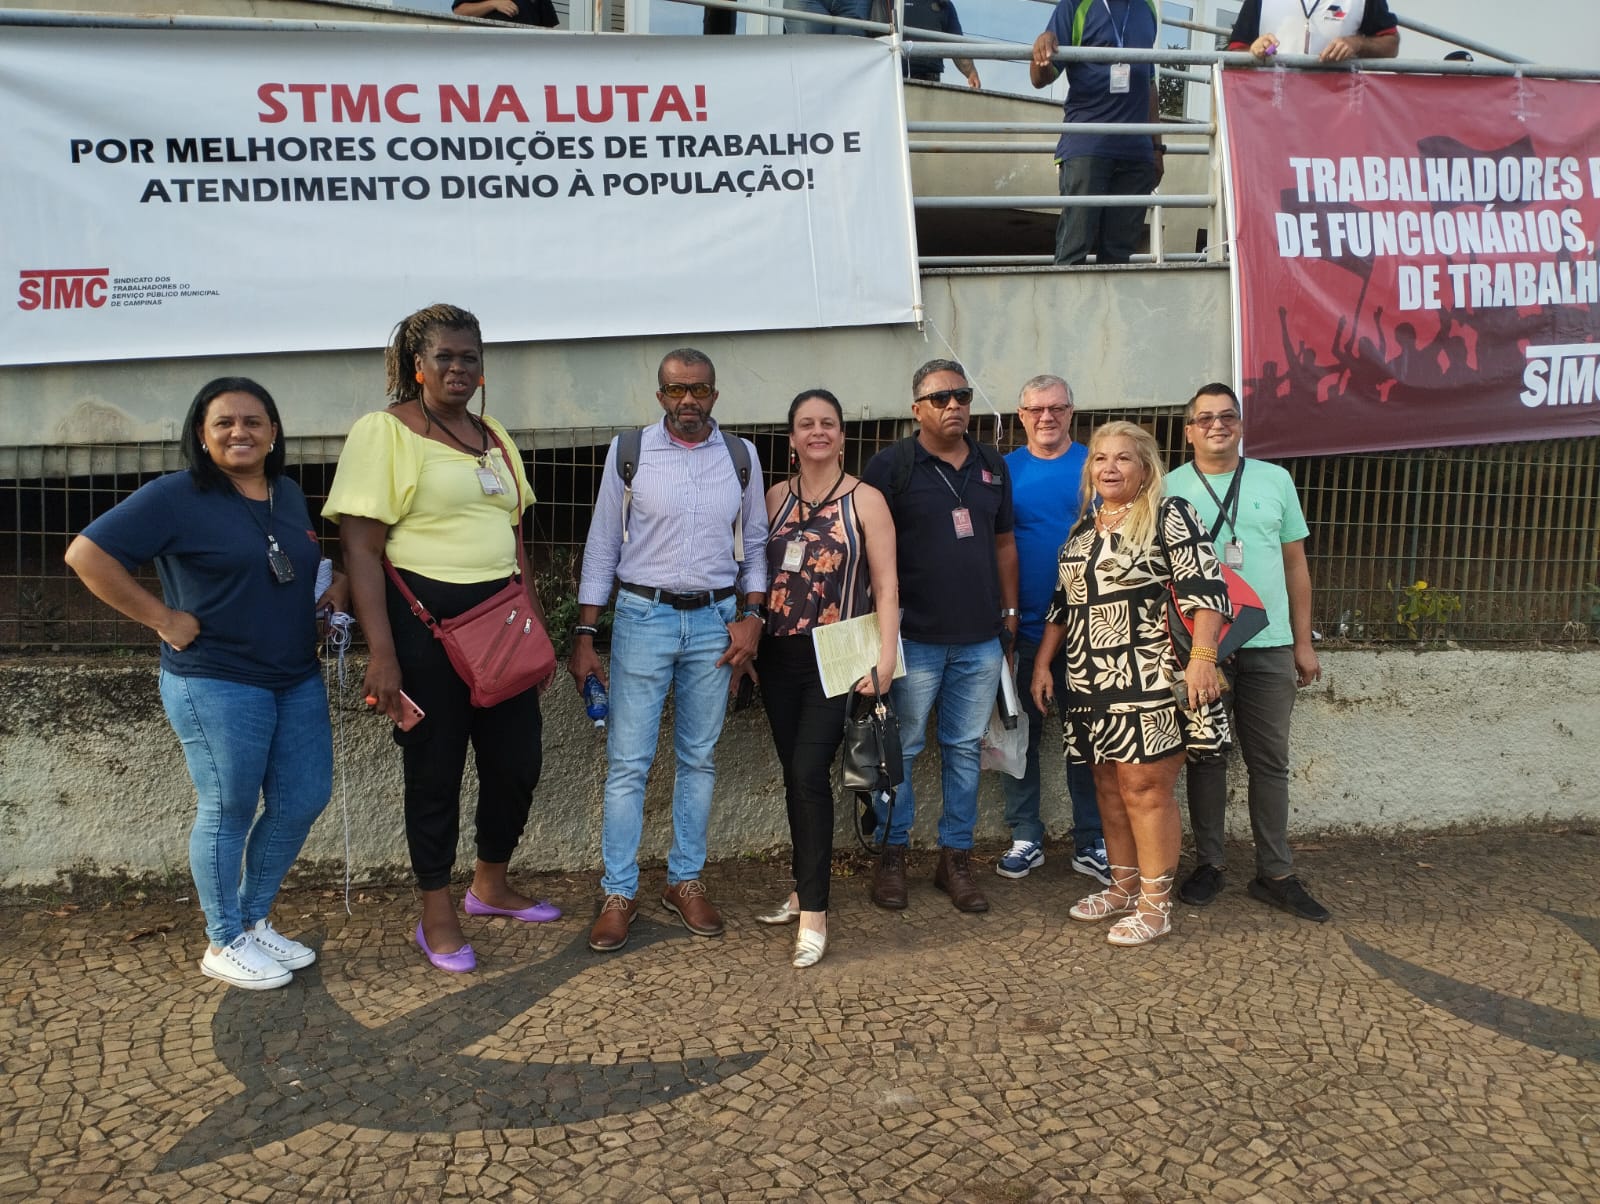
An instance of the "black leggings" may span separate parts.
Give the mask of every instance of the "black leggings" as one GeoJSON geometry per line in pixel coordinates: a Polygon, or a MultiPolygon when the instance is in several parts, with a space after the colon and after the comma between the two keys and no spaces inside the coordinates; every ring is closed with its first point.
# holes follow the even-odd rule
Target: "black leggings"
{"type": "Polygon", "coordinates": [[[776,637],[763,635],[757,657],[763,701],[782,768],[793,849],[792,869],[801,910],[826,911],[828,907],[834,823],[831,766],[842,739],[847,695],[831,699],[824,696],[810,635],[776,637]]]}
{"type": "MultiPolygon", "coordinates": [[[[473,747],[479,783],[475,820],[477,857],[487,863],[508,863],[523,833],[542,766],[542,721],[537,690],[532,688],[491,708],[473,708],[468,688],[451,665],[442,645],[413,613],[392,582],[386,579],[388,615],[405,691],[426,714],[412,731],[392,733],[403,754],[405,832],[418,888],[433,891],[449,884],[459,838],[461,786],[468,743],[473,747]]],[[[460,584],[442,582],[400,570],[409,587],[437,619],[462,614],[505,587],[505,580],[460,584]]]]}

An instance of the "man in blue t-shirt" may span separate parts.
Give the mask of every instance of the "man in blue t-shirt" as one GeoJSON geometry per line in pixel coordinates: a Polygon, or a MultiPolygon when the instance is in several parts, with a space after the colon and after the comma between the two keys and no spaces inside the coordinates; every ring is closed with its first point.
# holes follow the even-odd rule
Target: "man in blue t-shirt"
{"type": "MultiPolygon", "coordinates": [[[[1026,767],[1022,779],[1001,774],[1006,821],[1013,838],[1012,848],[996,861],[999,875],[1016,880],[1043,863],[1043,828],[1040,811],[1040,750],[1044,721],[1025,684],[1032,679],[1035,656],[1058,577],[1059,550],[1079,517],[1080,491],[1088,449],[1069,437],[1074,405],[1070,388],[1060,376],[1041,374],[1022,385],[1017,413],[1026,433],[1028,443],[1005,458],[1012,475],[1014,533],[1019,564],[1019,625],[1016,643],[1016,667],[1019,693],[1029,724],[1026,767]]],[[[1092,773],[1087,762],[1067,766],[1067,786],[1073,809],[1074,870],[1111,885],[1092,773]]],[[[1066,699],[1064,649],[1054,661],[1055,698],[1066,699]]],[[[1061,747],[1060,714],[1052,725],[1056,749],[1061,747]]]]}
{"type": "MultiPolygon", "coordinates": [[[[1226,384],[1203,385],[1187,406],[1185,431],[1195,457],[1166,476],[1166,493],[1192,502],[1210,531],[1219,558],[1247,581],[1264,603],[1270,623],[1221,667],[1229,679],[1232,724],[1248,774],[1248,806],[1255,847],[1256,875],[1246,888],[1253,897],[1305,919],[1323,923],[1331,915],[1296,878],[1287,837],[1289,802],[1288,730],[1297,690],[1320,679],[1320,666],[1311,635],[1311,583],[1304,542],[1309,532],[1290,475],[1279,466],[1241,456],[1242,422],[1237,396],[1226,384]]],[[[1196,851],[1196,868],[1178,889],[1179,898],[1191,907],[1208,905],[1223,886],[1227,759],[1216,758],[1188,764],[1187,793],[1196,851]]]]}
{"type": "MultiPolygon", "coordinates": [[[[1062,72],[1051,60],[1061,46],[1151,49],[1155,43],[1160,22],[1155,0],[1059,0],[1046,29],[1034,42],[1029,78],[1036,88],[1048,87],[1062,72]]],[[[1064,133],[1056,150],[1060,195],[1148,195],[1164,174],[1163,145],[1159,137],[1064,133]]],[[[1063,107],[1066,123],[1141,123],[1159,121],[1153,63],[1073,62],[1067,65],[1068,93],[1063,107]]],[[[1055,262],[1078,265],[1093,252],[1101,264],[1127,264],[1136,249],[1147,209],[1140,206],[1064,207],[1057,225],[1055,262]]]]}

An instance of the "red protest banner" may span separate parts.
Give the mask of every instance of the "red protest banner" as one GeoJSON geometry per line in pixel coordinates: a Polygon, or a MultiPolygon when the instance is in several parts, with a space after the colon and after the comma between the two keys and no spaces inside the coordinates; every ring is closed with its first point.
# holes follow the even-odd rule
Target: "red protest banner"
{"type": "Polygon", "coordinates": [[[1222,101],[1235,227],[1238,359],[1251,455],[1278,456],[1472,444],[1600,434],[1600,267],[1595,254],[1600,222],[1600,87],[1589,83],[1519,79],[1308,73],[1263,69],[1224,71],[1222,101]]]}

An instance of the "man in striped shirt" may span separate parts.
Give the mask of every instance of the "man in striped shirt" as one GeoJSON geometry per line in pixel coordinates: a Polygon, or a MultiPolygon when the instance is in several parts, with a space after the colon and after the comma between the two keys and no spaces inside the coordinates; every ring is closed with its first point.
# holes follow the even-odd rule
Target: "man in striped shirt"
{"type": "Polygon", "coordinates": [[[702,352],[684,347],[668,353],[659,366],[657,398],[665,416],[642,433],[633,480],[625,485],[617,439],[609,450],[587,540],[579,591],[580,615],[568,668],[580,690],[589,675],[609,681],[594,647],[595,623],[616,588],[609,683],[610,703],[602,842],[604,899],[588,943],[597,952],[622,948],[635,915],[645,790],[669,689],[674,694],[676,767],[673,801],[673,836],[662,903],[698,936],[720,936],[724,925],[700,878],[706,856],[716,743],[721,733],[732,666],[749,663],[756,649],[765,617],[767,524],[760,467],[754,446],[745,442],[750,473],[742,484],[739,470],[711,413],[717,397],[714,365],[702,352]]]}

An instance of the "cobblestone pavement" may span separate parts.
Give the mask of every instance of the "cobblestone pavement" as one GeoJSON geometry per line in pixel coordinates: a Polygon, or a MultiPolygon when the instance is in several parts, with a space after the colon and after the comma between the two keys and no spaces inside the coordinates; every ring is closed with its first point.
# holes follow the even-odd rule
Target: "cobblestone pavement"
{"type": "Polygon", "coordinates": [[[1597,1201],[1600,1193],[1600,835],[1574,830],[1383,842],[1347,840],[1302,850],[1300,872],[1336,919],[1311,925],[1249,899],[1238,869],[1213,907],[1179,910],[1175,934],[1147,949],[1112,949],[1099,926],[1069,922],[1065,908],[1090,886],[1059,856],[1016,883],[980,866],[993,910],[962,916],[930,884],[932,861],[916,857],[910,910],[894,915],[869,906],[861,877],[836,881],[830,953],[808,972],[787,966],[793,929],[765,929],[752,919],[787,888],[779,865],[714,866],[706,878],[730,922],[723,939],[694,939],[657,904],[662,872],[647,870],[633,942],[621,954],[593,955],[584,943],[597,892],[592,877],[545,878],[538,885],[570,910],[553,926],[467,919],[481,971],[454,978],[428,968],[408,937],[416,915],[408,889],[366,890],[347,917],[340,893],[298,886],[279,901],[278,926],[321,945],[322,961],[279,992],[234,991],[199,975],[199,915],[183,900],[138,900],[79,910],[35,899],[0,911],[0,1200],[717,1201],[1288,1201],[1597,1201]]]}

